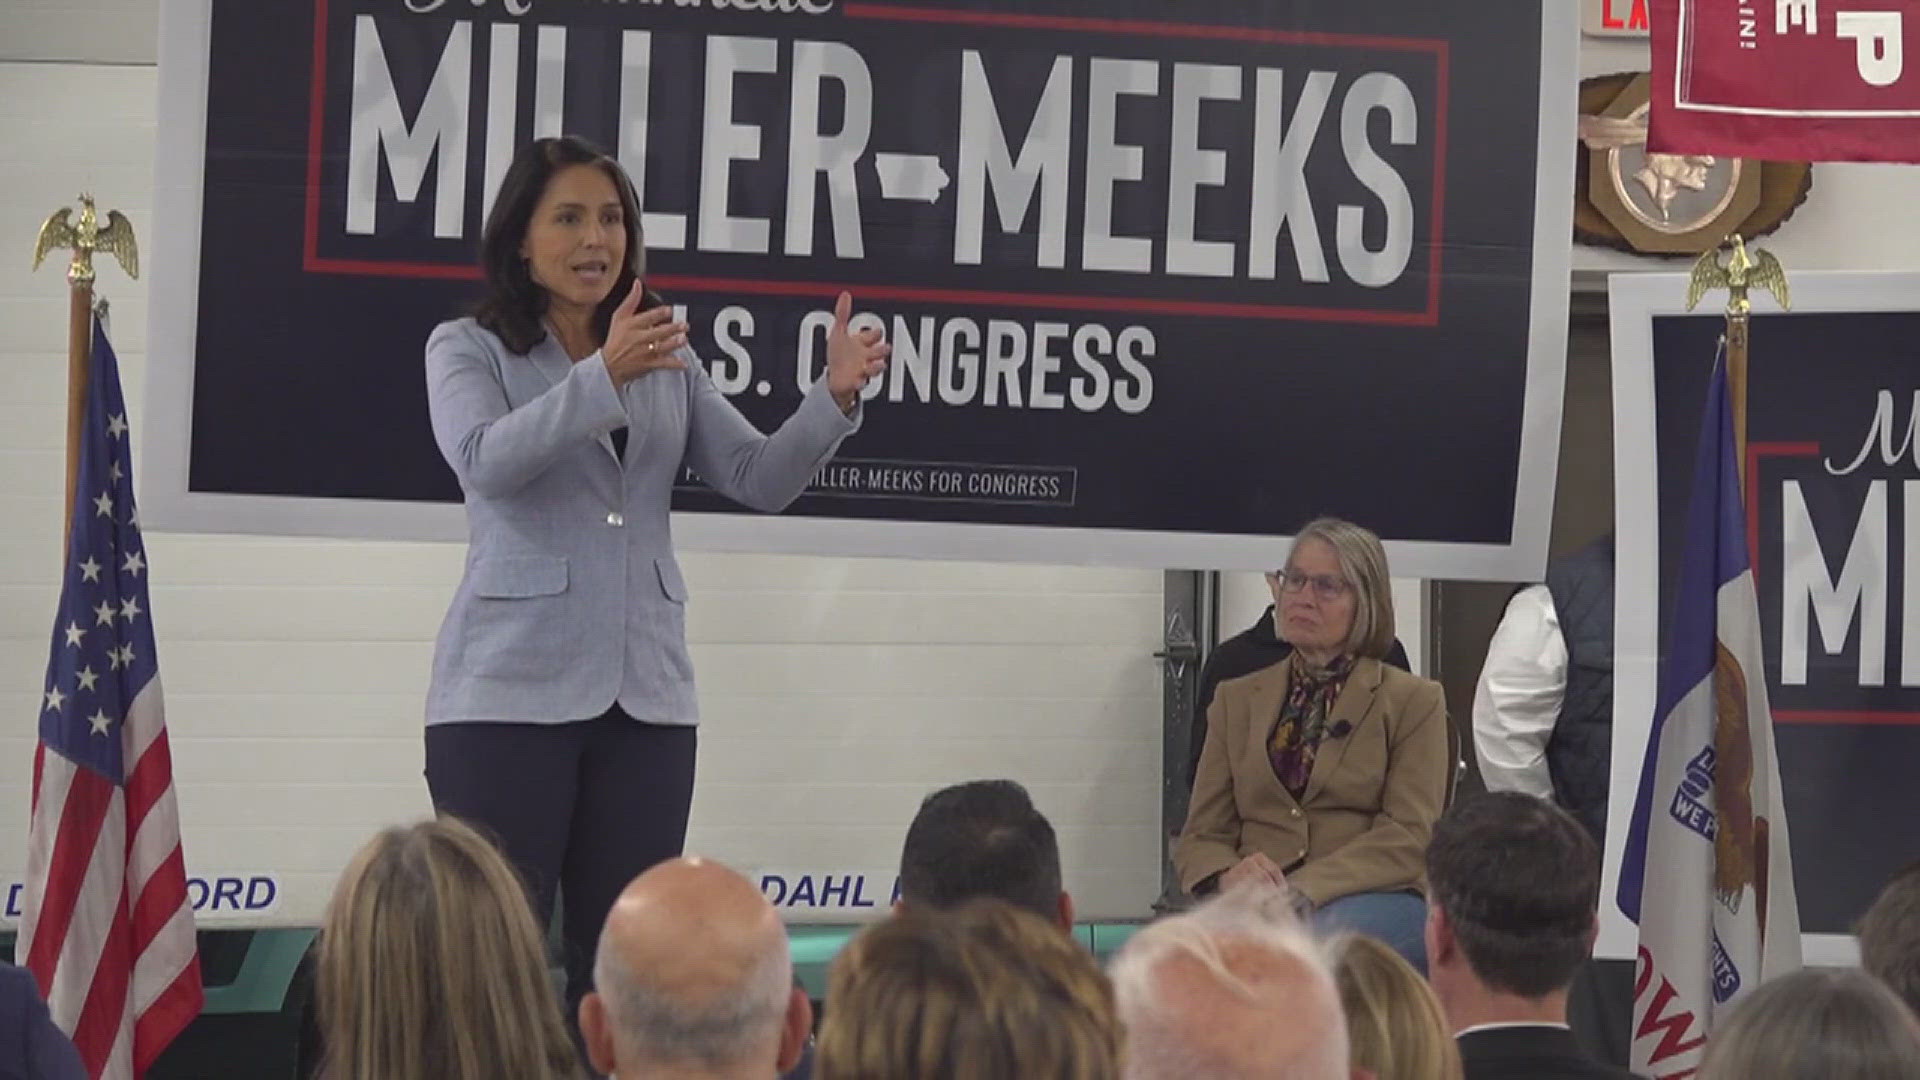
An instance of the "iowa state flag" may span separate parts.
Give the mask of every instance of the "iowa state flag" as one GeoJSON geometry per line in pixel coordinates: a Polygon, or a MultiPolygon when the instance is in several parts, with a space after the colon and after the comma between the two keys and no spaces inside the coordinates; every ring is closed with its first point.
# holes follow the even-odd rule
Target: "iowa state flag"
{"type": "Polygon", "coordinates": [[[1619,894],[1621,910],[1639,926],[1631,1064],[1636,1072],[1658,1078],[1691,1076],[1716,1017],[1760,982],[1800,967],[1800,931],[1772,722],[1765,682],[1759,616],[1737,467],[1725,363],[1716,363],[1703,421],[1678,585],[1653,724],[1630,824],[1619,894]]]}

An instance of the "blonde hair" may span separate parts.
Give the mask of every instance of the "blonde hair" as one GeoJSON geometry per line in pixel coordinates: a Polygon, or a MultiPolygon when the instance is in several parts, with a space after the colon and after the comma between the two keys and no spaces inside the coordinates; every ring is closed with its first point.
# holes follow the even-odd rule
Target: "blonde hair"
{"type": "Polygon", "coordinates": [[[520,881],[501,855],[474,830],[450,816],[381,831],[359,851],[344,872],[329,903],[319,940],[316,998],[328,1080],[554,1080],[580,1076],[579,1058],[568,1035],[547,969],[543,940],[520,881]]]}
{"type": "Polygon", "coordinates": [[[1753,990],[1716,1024],[1697,1074],[1698,1080],[1909,1080],[1920,1072],[1920,1023],[1891,989],[1859,969],[1804,969],[1768,981],[1753,990]]]}
{"type": "Polygon", "coordinates": [[[1088,952],[1054,926],[1001,900],[980,899],[946,911],[911,905],[858,935],[833,962],[815,1069],[818,1080],[998,1080],[1015,1077],[1044,1077],[1048,1080],[1114,1080],[1120,1075],[1121,1033],[1111,986],[1088,952]]]}
{"type": "Polygon", "coordinates": [[[1449,1032],[1436,997],[1427,982],[1401,956],[1376,939],[1345,933],[1328,942],[1333,956],[1333,972],[1346,1019],[1354,1067],[1369,1070],[1379,1080],[1462,1080],[1463,1066],[1455,1040],[1449,1032]]]}
{"type": "Polygon", "coordinates": [[[1395,637],[1396,624],[1387,559],[1379,537],[1367,528],[1336,518],[1322,517],[1310,522],[1299,530],[1289,551],[1288,564],[1301,543],[1309,539],[1319,540],[1331,548],[1340,564],[1342,575],[1354,591],[1354,610],[1353,623],[1343,650],[1350,655],[1378,659],[1386,657],[1391,650],[1395,637]]]}

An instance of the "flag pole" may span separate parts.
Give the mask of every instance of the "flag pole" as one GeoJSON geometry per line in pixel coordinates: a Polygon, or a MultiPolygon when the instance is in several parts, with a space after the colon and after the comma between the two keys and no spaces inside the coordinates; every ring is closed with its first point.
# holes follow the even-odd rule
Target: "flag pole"
{"type": "Polygon", "coordinates": [[[1720,289],[1728,290],[1724,330],[1737,471],[1744,492],[1747,466],[1747,431],[1751,312],[1750,291],[1756,288],[1772,292],[1783,309],[1791,310],[1790,291],[1784,268],[1770,252],[1755,247],[1750,252],[1741,236],[1734,233],[1725,246],[1732,254],[1723,265],[1720,246],[1706,250],[1695,264],[1689,282],[1687,308],[1690,312],[1707,293],[1720,289]]]}
{"type": "Polygon", "coordinates": [[[1750,325],[1750,312],[1730,302],[1725,317],[1726,352],[1736,467],[1742,493],[1746,490],[1747,452],[1747,419],[1750,325]]]}
{"type": "Polygon", "coordinates": [[[48,253],[59,249],[73,252],[66,275],[69,286],[69,332],[65,496],[63,524],[63,551],[75,506],[86,393],[91,372],[91,332],[95,305],[93,255],[96,250],[114,255],[131,278],[138,279],[137,249],[130,222],[117,211],[108,212],[105,226],[100,224],[91,195],[80,194],[80,215],[74,221],[72,206],[55,211],[44,223],[36,240],[33,267],[37,270],[48,253]]]}
{"type": "Polygon", "coordinates": [[[70,268],[69,277],[69,331],[65,489],[63,546],[70,539],[71,521],[76,495],[85,398],[91,359],[91,309],[93,294],[91,275],[78,281],[70,268]]]}

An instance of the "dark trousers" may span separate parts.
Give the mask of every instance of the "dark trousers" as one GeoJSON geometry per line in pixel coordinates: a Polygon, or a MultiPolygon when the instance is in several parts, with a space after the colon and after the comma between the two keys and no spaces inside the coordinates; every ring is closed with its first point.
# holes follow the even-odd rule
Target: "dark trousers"
{"type": "Polygon", "coordinates": [[[426,727],[426,776],[435,810],[461,818],[492,838],[526,881],[542,929],[551,924],[557,888],[562,906],[562,949],[569,1023],[576,1023],[578,1002],[592,987],[592,966],[602,925],[618,894],[642,871],[683,851],[692,792],[696,751],[696,729],[636,722],[616,706],[600,718],[558,724],[467,722],[431,724],[426,727]]]}

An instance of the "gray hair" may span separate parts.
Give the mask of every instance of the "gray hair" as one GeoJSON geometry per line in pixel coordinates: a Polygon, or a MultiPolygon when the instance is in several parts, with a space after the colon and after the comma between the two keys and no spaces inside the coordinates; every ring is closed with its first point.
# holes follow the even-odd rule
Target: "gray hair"
{"type": "Polygon", "coordinates": [[[1697,1075],[1698,1080],[1750,1080],[1767,1077],[1831,1080],[1911,1080],[1920,1066],[1920,1023],[1891,989],[1858,969],[1806,969],[1776,978],[1754,989],[1714,1030],[1697,1075]]]}
{"type": "Polygon", "coordinates": [[[732,987],[716,987],[700,1001],[681,1001],[670,988],[651,982],[645,973],[633,971],[606,934],[601,937],[594,968],[594,985],[609,1010],[616,1045],[638,1062],[653,1064],[695,1064],[712,1071],[739,1065],[759,1044],[778,1033],[794,983],[791,959],[784,933],[771,940],[769,949],[752,964],[732,987]]]}
{"type": "Polygon", "coordinates": [[[1154,922],[1131,937],[1108,967],[1127,1040],[1125,1080],[1187,1080],[1200,1075],[1219,1080],[1346,1080],[1349,1074],[1349,1043],[1331,967],[1322,947],[1270,890],[1244,888],[1228,892],[1189,911],[1154,922]],[[1271,1027],[1293,1023],[1319,1026],[1302,1040],[1305,1047],[1285,1061],[1259,1060],[1221,1045],[1219,1009],[1198,1010],[1166,990],[1164,965],[1183,960],[1198,966],[1218,1002],[1236,1004],[1271,1027]],[[1253,985],[1244,969],[1247,950],[1306,975],[1304,991],[1293,1010],[1257,1017],[1272,1006],[1272,994],[1253,985]],[[1316,997],[1322,1006],[1320,1018],[1308,1006],[1316,997]]]}
{"type": "Polygon", "coordinates": [[[1379,536],[1366,528],[1338,518],[1322,517],[1310,522],[1299,530],[1289,551],[1288,563],[1302,541],[1314,538],[1328,545],[1336,555],[1343,576],[1354,590],[1355,604],[1353,623],[1343,650],[1354,656],[1382,659],[1390,652],[1395,636],[1396,624],[1387,559],[1379,536]]]}
{"type": "Polygon", "coordinates": [[[1863,969],[1876,976],[1903,998],[1911,1010],[1920,1016],[1920,862],[1901,870],[1884,887],[1857,927],[1863,969]]]}

